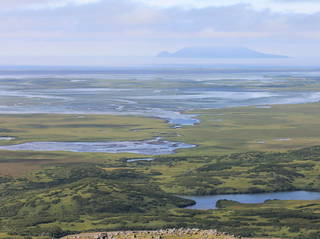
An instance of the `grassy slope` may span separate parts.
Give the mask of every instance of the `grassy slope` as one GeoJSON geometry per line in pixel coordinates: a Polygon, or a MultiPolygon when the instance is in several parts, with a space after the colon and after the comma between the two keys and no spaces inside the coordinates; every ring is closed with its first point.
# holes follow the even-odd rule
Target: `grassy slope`
{"type": "MultiPolygon", "coordinates": [[[[149,177],[139,174],[132,170],[118,170],[108,171],[96,166],[87,164],[83,165],[61,167],[57,167],[41,171],[34,173],[27,178],[15,179],[1,179],[0,188],[1,195],[0,218],[0,227],[1,231],[6,231],[20,235],[39,235],[47,230],[50,226],[60,225],[65,230],[74,230],[79,231],[84,230],[104,228],[124,228],[127,220],[133,223],[134,215],[147,216],[149,213],[153,217],[163,210],[167,210],[188,205],[191,201],[178,198],[162,191],[156,183],[149,177]],[[118,220],[119,217],[126,218],[125,220],[118,220]]],[[[142,227],[141,220],[138,225],[142,227]]]]}
{"type": "MultiPolygon", "coordinates": [[[[57,227],[70,233],[91,230],[108,230],[149,229],[181,227],[216,229],[244,236],[270,236],[294,238],[307,238],[314,239],[320,225],[320,201],[270,201],[263,204],[253,205],[227,203],[220,210],[197,211],[178,208],[191,202],[181,200],[161,190],[160,186],[165,189],[170,188],[163,183],[155,181],[156,173],[150,174],[143,170],[126,168],[124,163],[122,169],[118,168],[102,170],[103,164],[95,166],[91,164],[79,165],[66,165],[62,167],[57,167],[33,173],[24,179],[7,179],[3,178],[0,189],[1,193],[0,219],[1,231],[22,235],[40,235],[45,232],[52,231],[57,227]]],[[[254,190],[259,187],[263,188],[267,191],[278,189],[296,189],[295,182],[296,177],[303,182],[298,189],[317,189],[318,185],[308,183],[309,178],[299,174],[299,167],[296,161],[308,159],[308,164],[317,164],[320,159],[320,148],[316,147],[287,153],[277,154],[278,161],[285,160],[286,166],[282,168],[277,166],[270,169],[263,161],[268,162],[274,166],[269,154],[250,154],[246,153],[228,156],[224,160],[230,161],[231,168],[223,169],[217,171],[225,174],[233,171],[233,164],[243,163],[245,168],[246,160],[250,160],[251,168],[261,166],[270,173],[275,175],[276,182],[268,177],[253,177],[259,180],[254,190]],[[271,189],[267,187],[270,183],[271,189]]],[[[192,182],[175,182],[185,188],[204,188],[216,189],[210,182],[202,181],[192,176],[192,182]],[[201,186],[196,183],[203,182],[201,186]]],[[[212,164],[208,163],[200,168],[206,170],[206,174],[211,175],[212,164]]],[[[303,163],[302,170],[310,166],[303,163]]],[[[231,192],[240,192],[237,188],[233,188],[231,192]]],[[[178,188],[173,184],[171,190],[178,188]]],[[[311,181],[316,182],[318,175],[311,181]]],[[[225,190],[231,190],[227,186],[225,190]]]]}
{"type": "Polygon", "coordinates": [[[142,172],[148,173],[154,177],[165,191],[178,194],[203,195],[212,194],[261,192],[282,191],[306,189],[320,191],[320,184],[318,179],[320,166],[320,147],[317,146],[309,148],[293,151],[286,153],[266,153],[260,152],[242,153],[220,156],[186,157],[173,156],[170,158],[166,157],[152,162],[140,162],[128,164],[140,168],[142,172]]]}

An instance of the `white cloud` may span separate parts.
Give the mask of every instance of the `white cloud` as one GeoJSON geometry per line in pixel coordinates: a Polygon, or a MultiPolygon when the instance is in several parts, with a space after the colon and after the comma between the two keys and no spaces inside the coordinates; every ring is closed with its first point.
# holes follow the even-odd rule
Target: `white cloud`
{"type": "MultiPolygon", "coordinates": [[[[24,12],[3,14],[0,18],[0,30],[2,35],[19,34],[23,32],[27,38],[37,37],[36,32],[41,32],[38,37],[52,33],[61,39],[80,38],[98,38],[102,36],[109,37],[125,36],[130,37],[130,34],[143,37],[143,33],[145,33],[145,38],[152,37],[167,37],[180,35],[183,36],[191,34],[213,37],[224,34],[236,37],[264,37],[268,35],[283,35],[298,31],[302,33],[305,31],[320,31],[320,24],[316,24],[320,19],[320,14],[312,14],[276,13],[266,10],[256,10],[247,5],[236,5],[221,7],[213,7],[189,9],[171,8],[159,9],[138,4],[134,4],[130,1],[122,0],[104,0],[97,4],[81,5],[67,7],[50,11],[43,9],[36,12],[24,12]]],[[[69,0],[69,4],[83,4],[89,1],[69,0]]],[[[29,0],[28,3],[34,4],[41,0],[29,0]]],[[[55,3],[60,2],[56,0],[55,3]]]]}
{"type": "MultiPolygon", "coordinates": [[[[320,0],[131,0],[131,1],[144,4],[155,7],[166,8],[177,7],[187,9],[197,8],[218,7],[229,6],[241,4],[251,5],[250,6],[257,10],[269,9],[275,12],[284,12],[307,13],[311,13],[320,12],[320,0]]],[[[109,3],[109,0],[1,0],[0,5],[2,9],[26,9],[24,8],[34,9],[53,8],[64,7],[70,5],[80,5],[101,2],[109,3]]]]}
{"type": "MultiPolygon", "coordinates": [[[[224,6],[207,6],[187,8],[179,7],[157,7],[130,0],[12,0],[8,1],[2,0],[0,6],[13,9],[19,7],[19,11],[5,11],[0,13],[0,52],[9,54],[54,55],[59,54],[74,55],[78,52],[84,52],[91,55],[116,54],[116,52],[131,54],[148,54],[162,50],[169,50],[192,45],[226,44],[250,46],[261,46],[268,49],[299,49],[303,51],[318,42],[320,34],[320,13],[309,13],[277,12],[262,8],[258,10],[247,4],[240,4],[224,6]],[[300,47],[288,47],[293,44],[300,47]]],[[[183,1],[171,0],[180,5],[183,1]]],[[[191,4],[194,0],[183,0],[191,4]]],[[[288,53],[284,54],[293,55],[297,52],[288,53]]],[[[198,0],[204,4],[206,0],[198,0]]],[[[164,4],[166,0],[158,1],[164,4]]],[[[316,50],[309,52],[316,54],[316,50]]],[[[219,1],[210,0],[211,3],[219,1]]],[[[275,51],[274,53],[283,53],[275,51]]]]}
{"type": "Polygon", "coordinates": [[[17,9],[21,10],[26,9],[31,9],[38,10],[47,8],[51,8],[64,7],[70,5],[80,5],[94,3],[101,1],[99,0],[1,0],[0,5],[2,10],[12,10],[17,9]]]}
{"type": "Polygon", "coordinates": [[[257,10],[269,9],[275,12],[284,12],[307,13],[314,13],[320,11],[320,0],[134,0],[140,2],[154,6],[159,7],[180,7],[189,9],[192,8],[200,8],[213,7],[230,6],[240,4],[247,4],[251,6],[257,10]]]}

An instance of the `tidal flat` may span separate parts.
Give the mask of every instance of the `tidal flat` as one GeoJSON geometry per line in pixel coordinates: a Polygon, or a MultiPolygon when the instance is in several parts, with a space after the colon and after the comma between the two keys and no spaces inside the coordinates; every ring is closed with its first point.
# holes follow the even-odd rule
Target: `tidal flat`
{"type": "Polygon", "coordinates": [[[75,72],[61,71],[39,72],[35,71],[23,72],[16,71],[2,73],[0,77],[0,83],[2,87],[0,91],[0,113],[18,113],[93,114],[116,115],[129,115],[162,118],[176,125],[191,125],[199,122],[195,115],[182,113],[190,110],[226,108],[240,106],[312,103],[320,100],[320,86],[317,76],[317,72],[312,71],[298,72],[280,72],[268,70],[264,71],[246,72],[230,71],[223,73],[212,70],[189,70],[183,71],[176,69],[169,71],[129,70],[119,70],[115,70],[75,72]]]}

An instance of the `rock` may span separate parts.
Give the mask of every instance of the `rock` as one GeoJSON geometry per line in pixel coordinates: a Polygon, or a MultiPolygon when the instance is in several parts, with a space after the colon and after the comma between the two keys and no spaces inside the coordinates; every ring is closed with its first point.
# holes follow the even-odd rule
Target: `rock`
{"type": "Polygon", "coordinates": [[[228,235],[225,233],[221,233],[214,229],[205,230],[201,230],[196,228],[174,228],[170,229],[163,229],[156,231],[119,231],[104,233],[93,233],[81,234],[62,238],[65,239],[131,239],[129,238],[136,239],[158,239],[177,238],[182,239],[186,238],[203,239],[238,239],[240,238],[233,235],[228,235]]]}

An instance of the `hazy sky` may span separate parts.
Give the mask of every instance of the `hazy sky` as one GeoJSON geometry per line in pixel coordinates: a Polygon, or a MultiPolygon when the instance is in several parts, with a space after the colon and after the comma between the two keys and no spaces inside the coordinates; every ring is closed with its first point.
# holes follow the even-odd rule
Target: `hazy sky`
{"type": "Polygon", "coordinates": [[[0,0],[0,50],[1,54],[0,64],[11,63],[16,59],[19,64],[29,60],[42,62],[48,60],[48,56],[60,63],[65,59],[72,59],[76,64],[78,59],[87,57],[88,61],[94,57],[117,56],[144,56],[153,55],[162,50],[175,50],[187,46],[210,45],[230,45],[245,46],[258,50],[279,54],[284,54],[296,57],[317,57],[320,50],[320,0],[0,0]]]}

